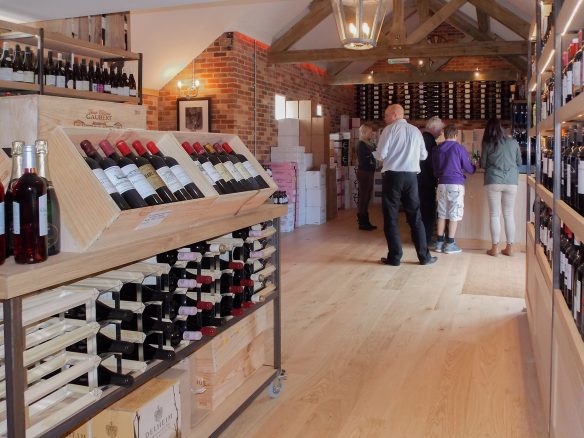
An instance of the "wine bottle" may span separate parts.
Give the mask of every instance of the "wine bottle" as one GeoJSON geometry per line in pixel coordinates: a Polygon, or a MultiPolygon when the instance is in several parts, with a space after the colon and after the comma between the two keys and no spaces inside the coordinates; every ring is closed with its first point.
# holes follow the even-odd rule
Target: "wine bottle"
{"type": "Polygon", "coordinates": [[[220,186],[224,184],[221,177],[210,162],[204,158],[200,159],[197,155],[193,147],[186,141],[182,143],[182,146],[185,151],[192,159],[195,163],[199,169],[201,173],[207,180],[217,193],[222,194],[228,193],[220,186]],[[204,163],[208,163],[204,166],[203,165],[204,163]]]}
{"type": "Polygon", "coordinates": [[[194,289],[198,287],[200,283],[197,280],[196,276],[186,272],[186,270],[181,268],[181,269],[172,268],[168,275],[168,286],[170,292],[174,292],[177,288],[186,289],[194,289]]]}
{"type": "MultiPolygon", "coordinates": [[[[220,146],[228,155],[232,155],[238,158],[239,162],[256,181],[260,188],[269,188],[269,185],[264,179],[257,171],[251,162],[242,154],[236,154],[233,150],[228,143],[224,143],[220,146]]],[[[235,164],[236,168],[239,165],[235,164]]]]}
{"type": "MultiPolygon", "coordinates": [[[[98,143],[104,154],[115,161],[143,199],[149,205],[158,205],[163,204],[162,199],[154,190],[148,179],[130,158],[119,155],[115,150],[108,140],[103,140],[98,143]]],[[[149,177],[152,177],[153,170],[149,173],[149,177]]],[[[146,172],[147,172],[147,169],[142,169],[146,172]]]]}
{"type": "Polygon", "coordinates": [[[44,140],[37,140],[35,144],[38,166],[38,175],[44,179],[47,186],[48,231],[48,256],[59,254],[61,245],[60,209],[57,195],[49,174],[48,157],[48,143],[44,140]]]}
{"type": "Polygon", "coordinates": [[[13,192],[13,188],[16,183],[23,173],[22,162],[22,152],[24,144],[22,141],[13,141],[11,149],[12,167],[10,179],[6,189],[5,200],[5,222],[7,234],[6,253],[6,257],[13,255],[13,205],[13,201],[14,197],[13,192]]]}
{"type": "MultiPolygon", "coordinates": [[[[101,386],[112,385],[129,388],[133,386],[134,382],[134,377],[129,374],[124,374],[111,371],[110,369],[100,364],[97,369],[98,385],[101,386]]],[[[88,374],[83,374],[72,382],[79,385],[87,386],[89,385],[88,374]]]]}
{"type": "Polygon", "coordinates": [[[156,191],[158,199],[163,203],[177,202],[177,199],[157,173],[156,170],[148,160],[133,153],[125,141],[118,141],[116,146],[124,158],[129,159],[134,162],[140,172],[146,179],[151,187],[156,191]]]}
{"type": "Polygon", "coordinates": [[[112,95],[119,95],[118,82],[118,76],[116,70],[116,68],[112,65],[110,69],[110,82],[111,86],[110,91],[112,95]]]}
{"type": "Polygon", "coordinates": [[[215,150],[211,144],[206,143],[203,147],[207,155],[213,164],[221,164],[225,170],[225,174],[229,179],[235,190],[235,191],[239,192],[246,191],[247,187],[243,181],[243,177],[238,173],[233,165],[229,159],[225,156],[221,157],[215,150]]]}
{"type": "Polygon", "coordinates": [[[84,157],[86,162],[102,186],[111,197],[116,204],[120,210],[126,210],[131,208],[127,202],[117,190],[104,171],[94,159],[88,157],[84,157]]]}
{"type": "MultiPolygon", "coordinates": [[[[144,360],[148,361],[151,360],[173,360],[175,356],[175,352],[169,347],[165,348],[157,344],[152,344],[149,342],[155,342],[159,334],[150,334],[147,339],[142,345],[143,348],[144,360]]],[[[140,360],[137,348],[132,355],[124,355],[125,358],[133,360],[140,360]]]]}
{"type": "Polygon", "coordinates": [[[12,81],[24,82],[24,63],[20,47],[21,46],[17,44],[15,47],[14,60],[12,66],[13,70],[12,81]]]}
{"type": "MultiPolygon", "coordinates": [[[[123,309],[118,309],[111,307],[104,303],[96,299],[95,304],[95,311],[96,321],[109,321],[113,320],[118,321],[132,321],[134,314],[131,310],[123,309]]],[[[87,310],[85,304],[71,309],[65,313],[68,318],[85,320],[87,319],[86,310],[87,310]]]]}
{"type": "MultiPolygon", "coordinates": [[[[248,171],[238,157],[233,154],[228,154],[220,143],[214,143],[213,147],[220,158],[229,161],[236,171],[242,178],[242,183],[250,190],[256,190],[261,188],[258,182],[254,178],[248,171]]],[[[231,169],[229,168],[229,169],[231,173],[231,169]]]]}
{"type": "Polygon", "coordinates": [[[23,62],[23,82],[28,83],[34,83],[35,81],[34,75],[35,69],[32,58],[32,53],[30,47],[26,46],[25,50],[23,62]]]}
{"type": "Polygon", "coordinates": [[[139,157],[141,157],[149,162],[165,185],[165,186],[174,196],[178,201],[190,200],[192,198],[167,165],[165,161],[160,157],[150,154],[148,150],[144,147],[140,141],[136,140],[132,144],[132,146],[137,153],[139,157]]]}
{"type": "Polygon", "coordinates": [[[109,94],[111,94],[112,87],[111,86],[111,79],[108,66],[108,63],[104,63],[103,68],[102,78],[103,86],[103,92],[109,94]]]}
{"type": "Polygon", "coordinates": [[[193,199],[202,198],[204,197],[204,195],[186,173],[182,166],[172,157],[164,155],[159,149],[154,142],[150,141],[146,145],[150,153],[163,159],[178,180],[184,187],[193,199]]]}
{"type": "Polygon", "coordinates": [[[93,91],[99,93],[103,93],[104,91],[103,78],[101,68],[98,62],[95,67],[94,80],[93,87],[93,91]]]}
{"type": "Polygon", "coordinates": [[[118,90],[122,89],[121,90],[121,92],[117,93],[123,96],[128,96],[130,95],[129,90],[129,83],[125,67],[123,67],[120,82],[118,86],[118,90]]]}
{"type": "Polygon", "coordinates": [[[227,170],[223,164],[216,156],[212,156],[208,154],[204,148],[196,141],[192,146],[198,155],[198,159],[202,164],[204,168],[207,161],[212,165],[221,178],[222,189],[224,189],[226,193],[234,193],[238,191],[234,184],[234,180],[227,170]]]}
{"type": "Polygon", "coordinates": [[[77,68],[75,63],[74,54],[75,53],[71,53],[71,60],[67,62],[67,63],[65,67],[66,81],[66,88],[71,89],[75,89],[75,83],[77,72],[77,68]]]}
{"type": "Polygon", "coordinates": [[[91,143],[89,140],[85,140],[80,143],[81,148],[85,152],[87,156],[98,162],[105,173],[118,192],[124,199],[128,203],[131,208],[147,207],[148,205],[128,178],[113,159],[109,158],[103,158],[91,143]]]}
{"type": "Polygon", "coordinates": [[[4,264],[6,256],[6,235],[5,212],[5,194],[4,187],[0,180],[0,265],[4,264]]]}
{"type": "Polygon", "coordinates": [[[135,79],[133,74],[133,70],[134,69],[130,68],[130,72],[128,80],[129,90],[129,96],[132,97],[136,97],[137,95],[137,87],[135,79]]]}
{"type": "Polygon", "coordinates": [[[89,78],[87,65],[86,60],[85,58],[81,60],[81,65],[79,71],[79,76],[81,83],[81,87],[77,88],[83,91],[89,91],[89,78]]]}
{"type": "Polygon", "coordinates": [[[47,259],[48,255],[47,238],[48,231],[47,212],[47,187],[44,179],[38,176],[36,172],[36,154],[35,147],[27,145],[23,147],[23,166],[24,172],[13,187],[14,198],[13,203],[13,236],[15,262],[21,264],[39,263],[47,259]]]}
{"type": "Polygon", "coordinates": [[[13,81],[13,70],[12,66],[13,62],[13,59],[10,53],[9,46],[8,42],[4,41],[3,46],[2,57],[0,63],[0,80],[7,81],[13,81]]]}
{"type": "MultiPolygon", "coordinates": [[[[231,159],[233,157],[224,154],[221,148],[219,143],[215,143],[212,147],[212,145],[208,143],[204,146],[208,153],[216,156],[222,162],[229,173],[231,175],[241,191],[248,191],[254,189],[252,185],[237,169],[231,159]]],[[[253,182],[255,183],[255,179],[253,182]]]]}
{"type": "Polygon", "coordinates": [[[165,263],[171,266],[175,265],[177,261],[182,261],[193,262],[197,263],[201,261],[202,257],[201,253],[189,251],[182,251],[172,250],[157,255],[156,259],[158,263],[165,263]]]}
{"type": "Polygon", "coordinates": [[[54,64],[53,65],[52,51],[48,51],[46,63],[44,67],[44,84],[50,86],[56,86],[56,70],[54,64]]]}
{"type": "MultiPolygon", "coordinates": [[[[97,350],[98,354],[108,353],[131,354],[134,350],[134,344],[129,342],[114,340],[100,333],[96,333],[96,338],[97,350]]],[[[70,351],[81,353],[87,353],[87,340],[83,340],[66,348],[70,351]]]]}
{"type": "Polygon", "coordinates": [[[211,244],[206,242],[198,242],[188,246],[191,251],[200,253],[204,256],[207,252],[214,253],[223,253],[227,251],[227,247],[223,244],[219,244],[215,243],[211,244]]]}
{"type": "Polygon", "coordinates": [[[141,331],[145,333],[148,333],[152,331],[157,331],[167,333],[172,333],[173,327],[172,321],[164,319],[158,319],[150,317],[137,314],[133,314],[132,321],[122,322],[122,328],[126,330],[137,331],[141,331]],[[139,330],[139,323],[141,319],[142,326],[139,330]]]}
{"type": "Polygon", "coordinates": [[[146,285],[138,285],[134,283],[125,283],[119,292],[121,300],[132,301],[140,301],[144,303],[151,302],[168,302],[172,300],[172,294],[170,293],[161,291],[146,285]],[[139,291],[141,295],[141,299],[138,298],[139,291]]]}
{"type": "Polygon", "coordinates": [[[57,57],[57,62],[54,71],[55,79],[55,83],[56,87],[61,88],[66,88],[66,76],[65,67],[63,63],[62,54],[58,52],[57,57]]]}
{"type": "Polygon", "coordinates": [[[87,71],[88,83],[88,90],[86,91],[96,92],[97,88],[96,87],[94,73],[95,73],[93,65],[93,60],[90,60],[89,63],[87,71]],[[95,85],[95,89],[94,91],[94,87],[95,85]]]}

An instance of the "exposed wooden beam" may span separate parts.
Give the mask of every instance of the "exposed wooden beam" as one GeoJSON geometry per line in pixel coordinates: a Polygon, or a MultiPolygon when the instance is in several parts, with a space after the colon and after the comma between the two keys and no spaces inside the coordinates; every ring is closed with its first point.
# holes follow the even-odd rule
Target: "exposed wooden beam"
{"type": "MultiPolygon", "coordinates": [[[[458,11],[451,16],[447,21],[447,23],[460,30],[460,31],[478,41],[501,41],[502,39],[498,35],[491,32],[481,32],[476,21],[469,18],[464,14],[462,12],[458,11]]],[[[508,56],[503,58],[520,71],[525,72],[526,70],[526,59],[520,56],[508,56]]],[[[429,0],[431,10],[437,10],[445,4],[442,0],[429,0]]]]}
{"type": "Polygon", "coordinates": [[[431,32],[435,29],[462,6],[468,0],[451,0],[441,8],[432,16],[414,30],[411,34],[407,36],[406,43],[409,44],[413,44],[421,41],[431,32]]]}
{"type": "Polygon", "coordinates": [[[391,44],[397,44],[405,42],[405,13],[404,0],[393,0],[393,9],[391,17],[391,23],[390,32],[388,40],[391,44]]]}
{"type": "Polygon", "coordinates": [[[523,38],[528,40],[530,24],[506,8],[498,4],[493,0],[469,0],[469,2],[486,13],[499,22],[523,38]]]}
{"type": "Polygon", "coordinates": [[[427,44],[404,45],[400,47],[378,47],[363,51],[356,51],[342,48],[314,50],[301,50],[272,53],[269,54],[269,62],[278,64],[287,63],[291,64],[296,63],[323,61],[329,61],[338,62],[343,61],[376,60],[393,57],[412,57],[477,56],[525,55],[529,44],[525,41],[483,41],[485,42],[461,43],[427,44]]]}
{"type": "Polygon", "coordinates": [[[489,33],[490,31],[490,16],[479,8],[475,6],[477,16],[478,26],[479,30],[483,33],[489,33]]]}
{"type": "Polygon", "coordinates": [[[475,72],[419,72],[397,73],[376,73],[372,75],[365,74],[349,75],[338,75],[337,77],[329,78],[328,83],[332,85],[364,84],[383,83],[420,82],[434,82],[492,80],[496,80],[500,81],[507,80],[517,80],[517,72],[512,70],[507,71],[492,71],[482,72],[477,75],[475,72]]]}
{"type": "Polygon", "coordinates": [[[420,23],[421,23],[429,17],[430,13],[429,8],[429,4],[428,0],[416,0],[416,5],[419,17],[420,17],[420,23]]]}
{"type": "Polygon", "coordinates": [[[272,51],[283,51],[288,49],[314,28],[328,16],[332,11],[330,0],[313,0],[309,7],[309,12],[287,30],[285,33],[272,43],[271,48],[272,51]]]}

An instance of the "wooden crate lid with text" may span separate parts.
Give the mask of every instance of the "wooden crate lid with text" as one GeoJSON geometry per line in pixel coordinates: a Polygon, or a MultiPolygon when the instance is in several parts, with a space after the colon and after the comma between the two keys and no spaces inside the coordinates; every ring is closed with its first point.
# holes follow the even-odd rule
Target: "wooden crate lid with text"
{"type": "Polygon", "coordinates": [[[180,145],[185,141],[191,143],[198,142],[202,144],[228,143],[233,150],[238,154],[243,154],[253,166],[261,177],[268,183],[269,188],[262,189],[253,192],[253,197],[244,204],[241,209],[242,212],[251,210],[262,204],[277,190],[277,186],[252,154],[237,135],[220,133],[186,132],[176,131],[172,133],[180,145]]]}
{"type": "Polygon", "coordinates": [[[51,157],[50,166],[51,176],[60,202],[63,233],[62,250],[68,252],[79,252],[131,243],[136,239],[135,231],[141,230],[150,233],[177,231],[219,218],[233,216],[251,195],[246,193],[229,195],[229,199],[216,204],[220,197],[209,184],[187,154],[181,150],[174,137],[166,132],[138,130],[123,130],[92,128],[71,128],[57,127],[48,138],[51,157]],[[97,145],[103,138],[114,144],[121,139],[130,144],[135,140],[143,142],[154,141],[163,153],[176,159],[190,177],[204,194],[205,198],[123,211],[119,209],[97,180],[83,158],[78,144],[86,139],[97,145]]]}

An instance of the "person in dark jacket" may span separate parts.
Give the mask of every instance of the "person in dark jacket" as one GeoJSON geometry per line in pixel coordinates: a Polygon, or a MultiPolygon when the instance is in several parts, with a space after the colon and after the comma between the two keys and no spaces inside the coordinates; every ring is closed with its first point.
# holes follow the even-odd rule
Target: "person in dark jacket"
{"type": "Polygon", "coordinates": [[[368,206],[372,195],[374,182],[374,175],[376,167],[376,161],[372,154],[375,149],[375,147],[371,141],[373,131],[371,127],[363,123],[359,129],[359,141],[357,145],[358,162],[357,177],[359,188],[359,201],[357,218],[358,224],[360,230],[372,231],[378,228],[371,224],[369,219],[368,206]]]}
{"type": "Polygon", "coordinates": [[[437,240],[434,248],[435,252],[442,252],[446,254],[458,253],[463,252],[454,240],[458,222],[462,220],[464,209],[464,187],[465,177],[464,172],[474,174],[477,167],[471,164],[468,153],[464,147],[457,142],[457,129],[455,125],[449,125],[444,128],[445,141],[435,148],[432,161],[433,171],[438,181],[437,193],[438,209],[437,240]],[[447,218],[449,220],[448,229],[448,236],[445,240],[444,236],[447,218]]]}
{"type": "Polygon", "coordinates": [[[436,188],[437,184],[432,167],[432,155],[437,145],[436,140],[441,134],[444,125],[439,117],[434,116],[427,120],[426,126],[422,133],[425,145],[428,155],[426,159],[420,162],[420,167],[421,171],[418,175],[418,188],[420,203],[420,210],[426,234],[427,245],[430,246],[435,228],[436,218],[436,188]]]}

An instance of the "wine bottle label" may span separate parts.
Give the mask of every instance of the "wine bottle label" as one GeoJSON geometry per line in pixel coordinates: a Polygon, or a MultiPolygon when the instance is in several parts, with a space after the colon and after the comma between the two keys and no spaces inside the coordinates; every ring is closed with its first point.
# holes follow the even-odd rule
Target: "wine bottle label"
{"type": "Polygon", "coordinates": [[[573,72],[569,70],[568,69],[566,76],[566,95],[570,95],[572,94],[573,82],[573,72]]]}
{"type": "Polygon", "coordinates": [[[112,89],[111,84],[105,84],[104,87],[104,92],[108,93],[112,93],[112,89]]]}
{"type": "Polygon", "coordinates": [[[71,79],[66,82],[66,88],[73,89],[74,87],[74,81],[71,79]]]}
{"type": "Polygon", "coordinates": [[[184,331],[182,336],[184,341],[196,341],[201,340],[203,335],[201,331],[184,331]]]}
{"type": "Polygon", "coordinates": [[[14,201],[13,202],[12,206],[13,212],[13,231],[12,229],[13,234],[15,234],[19,235],[20,233],[20,207],[18,202],[14,201]]]}
{"type": "Polygon", "coordinates": [[[45,80],[45,84],[49,86],[56,86],[56,77],[53,75],[46,75],[45,80]]]}
{"type": "Polygon", "coordinates": [[[576,88],[580,88],[582,83],[582,78],[581,73],[582,75],[582,71],[581,69],[582,65],[581,61],[575,61],[573,65],[573,87],[576,88]]]}
{"type": "Polygon", "coordinates": [[[121,169],[117,166],[113,166],[104,170],[105,173],[118,192],[122,194],[129,190],[134,189],[134,187],[127,177],[126,177],[121,169]]]}
{"type": "Polygon", "coordinates": [[[28,83],[34,83],[35,79],[35,76],[34,71],[24,71],[23,74],[23,82],[28,83]]]}
{"type": "Polygon", "coordinates": [[[130,91],[128,86],[124,86],[126,87],[123,87],[122,95],[125,96],[130,96],[130,91]]]}
{"type": "Polygon", "coordinates": [[[584,194],[584,160],[579,160],[578,165],[578,171],[577,188],[577,192],[580,196],[580,194],[584,194]]]}
{"type": "Polygon", "coordinates": [[[156,170],[157,174],[158,174],[166,186],[174,193],[184,188],[184,187],[179,181],[171,170],[168,166],[164,166],[156,170]]]}
{"type": "Polygon", "coordinates": [[[208,162],[200,163],[202,166],[205,172],[205,174],[209,176],[213,182],[213,185],[217,182],[222,179],[221,175],[219,173],[213,165],[212,163],[207,161],[208,162]]]}
{"type": "Polygon", "coordinates": [[[187,288],[192,289],[197,287],[198,285],[196,281],[197,280],[189,279],[179,279],[177,282],[177,287],[183,288],[187,288]]]}
{"type": "Polygon", "coordinates": [[[243,178],[241,174],[237,171],[234,165],[231,161],[227,161],[223,163],[225,167],[228,171],[230,175],[232,175],[235,180],[239,182],[243,180],[243,178]]]}
{"type": "Polygon", "coordinates": [[[3,67],[1,68],[0,69],[0,80],[11,81],[13,80],[13,69],[10,67],[3,67]]]}
{"type": "Polygon", "coordinates": [[[177,311],[178,315],[185,316],[189,316],[196,315],[198,311],[197,307],[191,306],[180,306],[177,311]]]}
{"type": "Polygon", "coordinates": [[[253,165],[248,161],[244,161],[243,164],[251,176],[255,178],[255,177],[259,176],[259,174],[253,165]]]}
{"type": "Polygon", "coordinates": [[[66,86],[66,80],[65,76],[56,76],[56,80],[55,82],[57,87],[61,88],[65,88],[66,86]]]}
{"type": "Polygon", "coordinates": [[[144,175],[140,171],[135,164],[129,164],[120,169],[126,176],[130,182],[138,192],[143,199],[147,197],[155,194],[154,190],[144,175]]]}
{"type": "Polygon", "coordinates": [[[581,309],[581,281],[578,279],[576,283],[575,298],[574,297],[573,310],[573,316],[576,321],[578,318],[578,314],[580,313],[581,309]]]}
{"type": "Polygon", "coordinates": [[[176,178],[183,187],[193,182],[189,177],[181,166],[177,164],[177,165],[172,166],[170,169],[176,178]]]}
{"type": "Polygon", "coordinates": [[[132,88],[133,89],[129,89],[129,96],[134,97],[138,96],[137,95],[137,90],[132,88]]]}
{"type": "MultiPolygon", "coordinates": [[[[155,190],[160,189],[158,188],[164,187],[164,183],[160,177],[159,177],[154,168],[151,164],[148,163],[140,166],[139,171],[145,178],[148,185],[155,190]]],[[[133,182],[131,178],[129,179],[133,182]]]]}
{"type": "Polygon", "coordinates": [[[253,178],[253,177],[248,171],[243,163],[239,162],[235,163],[234,162],[235,167],[237,170],[243,177],[245,179],[253,178]]]}
{"type": "Polygon", "coordinates": [[[92,85],[92,91],[94,92],[98,92],[98,86],[99,88],[98,84],[94,83],[92,85]]]}
{"type": "Polygon", "coordinates": [[[38,200],[39,216],[39,236],[48,236],[48,218],[47,199],[47,195],[45,194],[40,196],[38,200]]]}
{"type": "Polygon", "coordinates": [[[13,71],[13,73],[12,80],[15,81],[23,82],[24,80],[24,71],[20,70],[16,71],[13,71]]]}
{"type": "Polygon", "coordinates": [[[0,202],[0,235],[4,235],[5,233],[5,204],[4,202],[0,202]]]}
{"type": "Polygon", "coordinates": [[[569,165],[567,165],[566,178],[566,194],[569,199],[571,196],[571,166],[569,165]]]}
{"type": "Polygon", "coordinates": [[[113,185],[108,177],[105,172],[101,169],[92,169],[93,172],[97,179],[105,190],[106,190],[109,195],[110,195],[117,192],[117,191],[114,185],[113,185]]]}
{"type": "Polygon", "coordinates": [[[233,176],[229,173],[227,169],[223,164],[223,163],[220,162],[213,166],[215,167],[217,171],[225,181],[232,181],[234,180],[233,176]]]}

